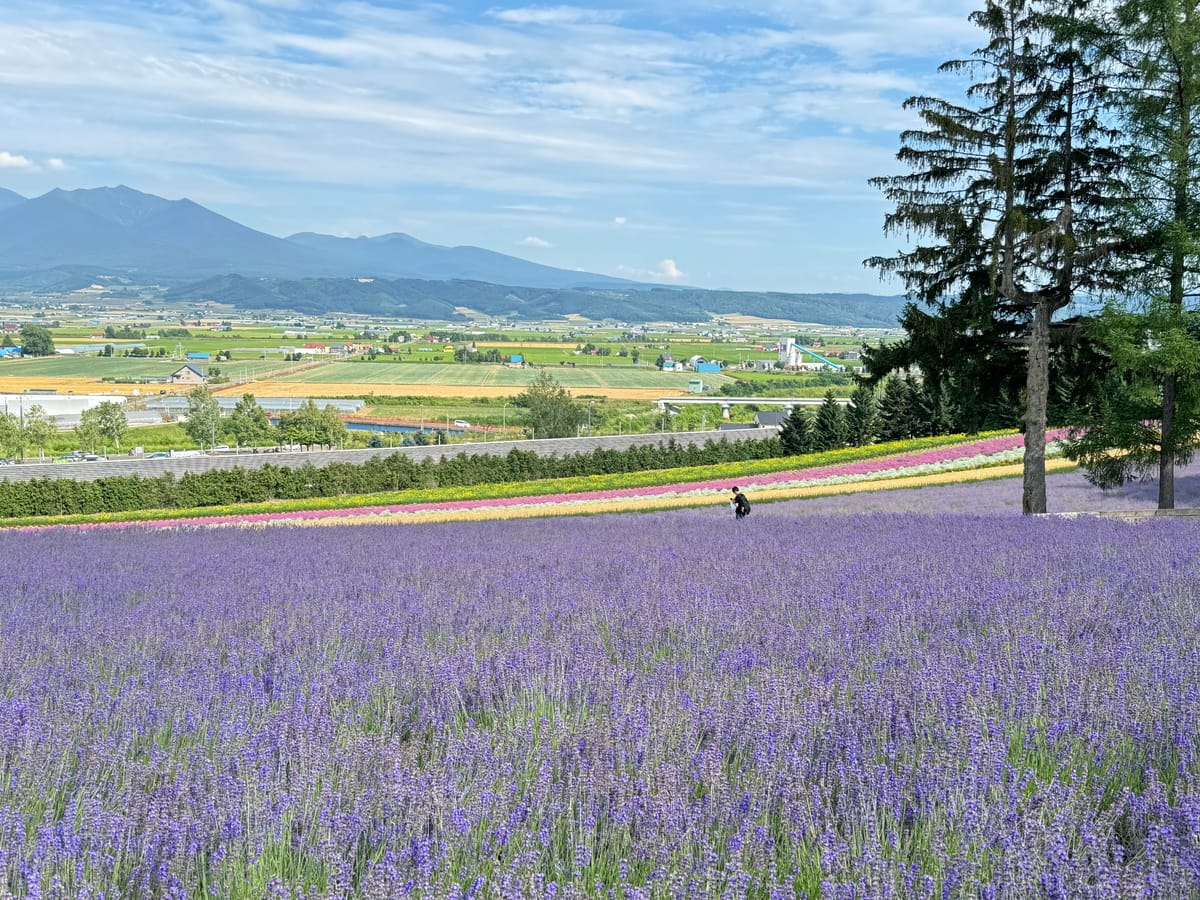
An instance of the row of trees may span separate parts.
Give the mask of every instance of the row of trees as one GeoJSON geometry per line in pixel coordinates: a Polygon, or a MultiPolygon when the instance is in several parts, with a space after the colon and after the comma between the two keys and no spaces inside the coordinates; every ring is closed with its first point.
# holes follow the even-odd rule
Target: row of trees
{"type": "MultiPolygon", "coordinates": [[[[244,394],[228,416],[223,416],[219,405],[211,390],[204,386],[197,386],[187,394],[188,407],[183,429],[193,442],[202,447],[232,442],[244,447],[290,444],[309,446],[337,446],[344,437],[345,426],[334,407],[318,408],[314,401],[308,400],[297,409],[281,415],[278,426],[274,425],[252,394],[244,394]]],[[[124,407],[116,401],[106,401],[84,411],[75,430],[79,446],[93,452],[110,445],[119,452],[128,430],[128,422],[124,407]]],[[[0,416],[0,445],[14,455],[23,455],[24,448],[35,447],[44,449],[54,433],[54,424],[39,407],[33,407],[24,414],[24,422],[19,429],[14,416],[0,416]]]]}
{"type": "Polygon", "coordinates": [[[219,441],[248,447],[276,444],[298,444],[304,446],[336,446],[344,440],[345,425],[336,409],[328,405],[321,409],[309,398],[296,409],[282,414],[276,427],[251,393],[243,394],[228,417],[223,417],[217,400],[206,386],[199,385],[187,393],[188,408],[184,430],[198,446],[215,446],[219,441]]]}
{"type": "Polygon", "coordinates": [[[24,458],[29,451],[36,451],[42,455],[49,444],[55,432],[54,422],[41,405],[33,405],[28,409],[14,413],[8,412],[0,413],[0,453],[7,457],[24,458]]]}
{"type": "Polygon", "coordinates": [[[793,407],[783,422],[779,436],[782,447],[786,453],[795,454],[826,451],[849,446],[857,447],[879,442],[897,441],[959,432],[952,419],[942,414],[947,411],[945,406],[937,403],[925,384],[910,377],[887,377],[880,389],[861,384],[854,392],[849,405],[839,403],[830,389],[815,412],[810,414],[801,406],[793,407]]]}
{"type": "Polygon", "coordinates": [[[913,300],[902,315],[906,341],[868,349],[866,357],[873,378],[917,366],[938,403],[952,405],[967,427],[1020,424],[1026,433],[1023,511],[1045,512],[1045,430],[1050,419],[1081,426],[1070,451],[1105,487],[1157,470],[1160,508],[1174,507],[1174,467],[1189,458],[1200,434],[1200,324],[1187,302],[1200,280],[1200,19],[1194,0],[990,0],[971,17],[987,41],[967,59],[947,61],[941,70],[971,81],[962,101],[913,96],[906,104],[920,115],[921,126],[903,133],[899,155],[906,172],[872,180],[894,205],[884,228],[915,240],[908,249],[866,263],[901,278],[913,300]],[[1064,317],[1063,312],[1077,299],[1107,299],[1106,308],[1064,317]]]}
{"type": "Polygon", "coordinates": [[[618,450],[597,449],[591,452],[548,457],[515,448],[505,455],[465,454],[436,460],[428,458],[418,462],[403,454],[381,455],[361,464],[336,463],[320,468],[308,464],[294,469],[269,465],[190,473],[177,478],[170,474],[150,478],[123,476],[86,481],[50,478],[11,482],[0,480],[0,518],[43,515],[88,514],[144,509],[191,508],[246,502],[373,493],[414,488],[526,481],[536,479],[630,472],[769,458],[780,455],[779,441],[773,437],[763,441],[707,442],[704,446],[680,445],[673,441],[618,450]]]}

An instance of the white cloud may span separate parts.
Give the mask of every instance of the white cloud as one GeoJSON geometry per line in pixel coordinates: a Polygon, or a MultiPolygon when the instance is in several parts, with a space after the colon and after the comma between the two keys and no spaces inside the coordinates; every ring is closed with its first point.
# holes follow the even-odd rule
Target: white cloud
{"type": "Polygon", "coordinates": [[[669,258],[661,261],[656,267],[653,274],[659,277],[672,281],[677,281],[686,277],[685,273],[679,270],[675,260],[669,258]]]}
{"type": "Polygon", "coordinates": [[[57,157],[48,159],[46,164],[49,169],[53,171],[65,171],[68,167],[63,159],[57,157]]]}
{"type": "Polygon", "coordinates": [[[10,153],[6,151],[0,151],[0,168],[33,170],[36,165],[30,160],[23,156],[10,153]]]}
{"type": "Polygon", "coordinates": [[[554,7],[528,7],[489,11],[492,17],[508,23],[520,25],[569,25],[585,23],[613,23],[619,21],[621,15],[615,11],[605,11],[566,6],[554,7]]]}
{"type": "Polygon", "coordinates": [[[542,238],[531,235],[523,239],[520,243],[522,246],[540,249],[545,249],[553,247],[553,244],[542,238]]]}
{"type": "Polygon", "coordinates": [[[613,223],[619,226],[622,226],[628,223],[628,218],[624,216],[618,216],[613,219],[613,223]]]}

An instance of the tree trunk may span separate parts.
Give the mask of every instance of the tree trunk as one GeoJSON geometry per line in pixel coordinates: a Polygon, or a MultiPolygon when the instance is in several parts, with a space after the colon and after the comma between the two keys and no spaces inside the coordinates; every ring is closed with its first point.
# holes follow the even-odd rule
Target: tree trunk
{"type": "Polygon", "coordinates": [[[1163,382],[1163,400],[1161,426],[1161,444],[1159,458],[1159,477],[1158,510],[1173,510],[1175,506],[1175,491],[1174,476],[1175,472],[1174,431],[1174,416],[1176,404],[1176,396],[1177,380],[1173,373],[1165,376],[1163,382]]]}
{"type": "Polygon", "coordinates": [[[1047,509],[1045,459],[1047,411],[1049,388],[1049,340],[1051,309],[1049,302],[1040,300],[1035,307],[1030,336],[1027,365],[1023,481],[1022,514],[1045,514],[1047,509]]]}

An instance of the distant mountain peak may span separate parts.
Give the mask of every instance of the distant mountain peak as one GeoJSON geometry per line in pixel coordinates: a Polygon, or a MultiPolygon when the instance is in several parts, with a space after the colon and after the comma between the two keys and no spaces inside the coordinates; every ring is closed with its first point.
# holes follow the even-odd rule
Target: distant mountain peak
{"type": "Polygon", "coordinates": [[[56,189],[43,196],[50,196],[80,208],[122,226],[133,225],[170,207],[173,202],[157,196],[138,191],[125,185],[111,187],[66,190],[56,189]]]}
{"type": "Polygon", "coordinates": [[[16,192],[4,188],[0,188],[0,210],[26,202],[27,198],[16,192]]]}

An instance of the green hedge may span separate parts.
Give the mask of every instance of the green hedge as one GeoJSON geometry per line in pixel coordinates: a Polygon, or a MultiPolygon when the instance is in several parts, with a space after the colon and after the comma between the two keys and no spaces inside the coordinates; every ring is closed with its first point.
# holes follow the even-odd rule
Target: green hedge
{"type": "Polygon", "coordinates": [[[186,509],[275,500],[370,494],[391,491],[516,482],[566,477],[624,473],[775,458],[783,455],[779,439],[774,437],[759,441],[708,441],[702,446],[674,442],[637,446],[622,451],[602,449],[559,457],[547,457],[515,448],[505,456],[467,455],[416,462],[401,453],[378,456],[362,464],[335,463],[319,468],[308,464],[294,469],[271,465],[183,474],[179,479],[169,473],[157,477],[123,476],[87,481],[48,477],[24,482],[0,482],[0,519],[161,509],[186,509]]]}

